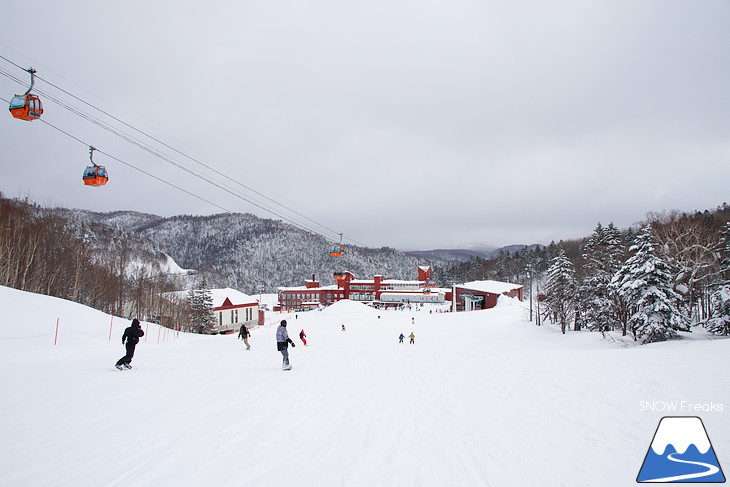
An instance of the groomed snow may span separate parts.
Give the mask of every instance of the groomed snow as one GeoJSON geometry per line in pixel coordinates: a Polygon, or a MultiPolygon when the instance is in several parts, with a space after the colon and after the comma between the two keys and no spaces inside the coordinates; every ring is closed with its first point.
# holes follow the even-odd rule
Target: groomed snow
{"type": "Polygon", "coordinates": [[[642,401],[684,401],[725,406],[722,411],[685,411],[684,415],[701,416],[721,465],[730,465],[730,375],[727,371],[730,340],[688,339],[637,347],[601,340],[600,334],[574,333],[564,336],[550,326],[537,327],[525,320],[524,304],[504,299],[492,310],[456,314],[373,310],[358,303],[341,302],[322,312],[273,315],[272,322],[285,317],[297,346],[290,353],[294,370],[282,372],[273,324],[252,330],[250,351],[234,336],[178,336],[145,322],[146,336],[137,348],[133,370],[120,372],[111,367],[124,352],[120,338],[127,321],[59,299],[0,288],[0,487],[199,486],[602,486],[633,485],[661,416],[681,413],[644,410],[642,401]],[[416,335],[415,345],[397,343],[399,333],[416,335]],[[310,346],[303,347],[297,335],[304,328],[310,346]],[[54,345],[57,318],[59,322],[58,345],[54,345]]]}

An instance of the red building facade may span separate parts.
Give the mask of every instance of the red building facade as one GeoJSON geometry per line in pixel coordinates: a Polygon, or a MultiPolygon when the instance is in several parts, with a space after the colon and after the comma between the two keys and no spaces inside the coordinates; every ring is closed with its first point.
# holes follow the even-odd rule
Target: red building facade
{"type": "Polygon", "coordinates": [[[377,275],[369,280],[356,278],[351,272],[343,271],[342,279],[338,280],[336,285],[322,287],[315,277],[305,281],[304,286],[294,287],[283,287],[278,289],[278,299],[281,310],[286,311],[316,309],[321,306],[327,306],[337,301],[344,299],[366,302],[378,302],[384,293],[406,293],[422,294],[426,290],[433,286],[430,267],[418,266],[418,280],[413,281],[386,279],[381,275],[377,275]]]}

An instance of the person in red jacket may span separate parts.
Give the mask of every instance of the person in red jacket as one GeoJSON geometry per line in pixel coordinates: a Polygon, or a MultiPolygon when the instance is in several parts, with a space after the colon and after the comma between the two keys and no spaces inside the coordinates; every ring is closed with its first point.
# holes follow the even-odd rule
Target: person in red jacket
{"type": "Polygon", "coordinates": [[[304,345],[307,346],[306,335],[303,329],[300,332],[299,336],[304,345]]]}
{"type": "Polygon", "coordinates": [[[126,355],[119,359],[115,366],[118,370],[131,369],[131,362],[134,355],[135,349],[140,337],[144,336],[139,320],[135,318],[132,322],[131,326],[125,329],[122,338],[122,344],[124,344],[126,348],[126,355]]]}

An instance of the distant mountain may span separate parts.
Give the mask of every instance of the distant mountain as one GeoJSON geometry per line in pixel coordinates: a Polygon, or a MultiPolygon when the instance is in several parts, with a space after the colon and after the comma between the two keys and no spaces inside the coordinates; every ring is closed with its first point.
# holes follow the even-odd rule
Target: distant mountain
{"type": "Polygon", "coordinates": [[[334,284],[333,272],[338,269],[348,270],[356,276],[365,278],[378,274],[399,279],[416,279],[417,266],[431,264],[426,259],[408,255],[393,248],[383,247],[378,249],[346,245],[342,257],[332,257],[329,253],[330,243],[323,237],[278,220],[264,219],[251,214],[227,213],[208,216],[177,216],[169,218],[135,212],[100,213],[80,210],[58,210],[79,221],[99,225],[133,236],[134,240],[151,244],[174,259],[184,269],[194,269],[205,276],[212,287],[232,287],[250,294],[275,291],[277,287],[302,285],[304,280],[315,276],[323,285],[334,284]]]}
{"type": "Polygon", "coordinates": [[[227,213],[205,216],[184,215],[169,217],[131,211],[119,211],[104,213],[83,210],[58,208],[53,211],[78,223],[85,240],[103,256],[106,250],[113,248],[120,250],[127,256],[127,268],[140,262],[153,264],[160,269],[170,266],[166,258],[170,256],[179,267],[192,270],[186,275],[180,274],[181,285],[191,285],[198,273],[204,275],[211,287],[232,287],[247,293],[274,292],[277,287],[297,286],[313,276],[323,285],[334,284],[333,274],[335,270],[348,270],[358,277],[368,278],[378,274],[397,279],[415,279],[418,265],[431,265],[446,268],[474,257],[488,259],[503,251],[514,252],[528,246],[514,245],[500,248],[444,249],[403,252],[389,247],[371,248],[346,245],[342,257],[333,257],[328,253],[331,243],[323,237],[278,220],[264,219],[251,214],[227,213]]]}
{"type": "Polygon", "coordinates": [[[489,259],[495,257],[501,252],[506,252],[513,253],[521,250],[525,248],[532,249],[540,246],[537,244],[528,245],[520,244],[515,244],[499,248],[469,249],[440,249],[420,251],[416,250],[412,250],[406,251],[406,254],[415,257],[449,265],[456,263],[468,261],[470,258],[477,257],[484,259],[489,259]]]}

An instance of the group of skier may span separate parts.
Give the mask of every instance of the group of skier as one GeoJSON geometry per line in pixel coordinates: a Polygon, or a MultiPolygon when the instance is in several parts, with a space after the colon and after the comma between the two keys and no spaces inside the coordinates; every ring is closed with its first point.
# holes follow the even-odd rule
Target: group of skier
{"type": "MultiPolygon", "coordinates": [[[[139,320],[134,318],[130,326],[126,328],[122,336],[122,343],[126,348],[126,354],[116,362],[115,367],[120,370],[131,369],[131,362],[134,355],[136,345],[141,337],[144,336],[139,320]]],[[[287,328],[287,321],[282,319],[276,332],[277,350],[282,353],[283,361],[282,370],[291,370],[288,349],[289,345],[295,348],[295,343],[289,338],[287,328]]],[[[247,350],[250,350],[250,345],[248,339],[251,335],[245,324],[240,327],[238,338],[243,340],[247,350]]],[[[299,334],[299,338],[306,347],[307,345],[306,334],[302,328],[299,334]]],[[[415,344],[415,336],[413,332],[409,335],[410,344],[415,344]]],[[[399,337],[399,343],[403,343],[405,336],[401,333],[399,337]]],[[[343,323],[341,326],[342,331],[347,331],[343,323]]]]}
{"type": "MultiPolygon", "coordinates": [[[[415,336],[413,332],[411,332],[410,336],[409,334],[410,344],[415,344],[415,336]]],[[[401,333],[399,336],[399,343],[403,343],[405,336],[401,333]]]]}

